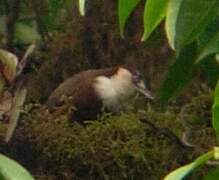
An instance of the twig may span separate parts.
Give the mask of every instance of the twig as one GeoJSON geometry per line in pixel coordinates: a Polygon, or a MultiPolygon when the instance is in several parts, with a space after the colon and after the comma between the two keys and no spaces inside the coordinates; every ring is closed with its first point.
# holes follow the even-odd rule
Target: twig
{"type": "Polygon", "coordinates": [[[27,89],[23,86],[23,82],[22,80],[18,83],[17,88],[15,92],[15,95],[13,99],[13,103],[12,107],[10,111],[9,118],[10,118],[9,121],[8,129],[5,138],[5,142],[8,143],[11,139],[17,126],[19,117],[20,115],[21,110],[22,112],[22,107],[25,101],[27,93],[27,89]]]}
{"type": "Polygon", "coordinates": [[[191,142],[190,141],[192,135],[191,130],[191,128],[186,124],[188,123],[184,120],[184,116],[186,109],[186,105],[184,108],[183,106],[180,112],[180,116],[182,120],[182,124],[185,129],[185,132],[184,130],[181,140],[182,138],[183,143],[189,147],[195,147],[196,145],[191,142]]]}
{"type": "Polygon", "coordinates": [[[36,47],[35,43],[32,43],[28,48],[25,53],[23,57],[20,61],[18,65],[18,68],[16,77],[19,77],[23,71],[24,67],[25,68],[28,61],[28,58],[31,53],[33,53],[33,52],[36,47]]]}
{"type": "Polygon", "coordinates": [[[173,141],[178,145],[185,148],[192,148],[190,147],[189,147],[185,144],[184,143],[181,139],[176,136],[170,129],[166,128],[160,128],[158,127],[147,119],[145,118],[141,118],[143,119],[139,119],[143,122],[148,124],[152,129],[160,134],[161,134],[167,137],[172,141],[173,141]]]}

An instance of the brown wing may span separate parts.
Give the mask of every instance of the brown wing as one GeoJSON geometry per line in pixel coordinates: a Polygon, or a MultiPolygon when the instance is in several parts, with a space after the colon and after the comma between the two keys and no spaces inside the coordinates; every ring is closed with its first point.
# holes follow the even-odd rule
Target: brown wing
{"type": "Polygon", "coordinates": [[[84,76],[83,73],[79,73],[70,78],[66,80],[57,87],[52,93],[49,97],[47,103],[49,107],[52,107],[61,105],[63,103],[62,98],[62,97],[66,96],[67,97],[71,96],[74,97],[76,93],[82,89],[83,84],[84,80],[84,76]]]}
{"type": "Polygon", "coordinates": [[[118,67],[113,67],[115,68],[109,68],[98,70],[91,70],[83,71],[66,80],[57,87],[49,97],[47,103],[47,104],[50,108],[61,105],[63,103],[62,98],[63,97],[67,97],[71,96],[73,100],[73,102],[76,106],[80,104],[80,102],[85,102],[81,104],[86,104],[86,101],[90,100],[95,99],[97,98],[94,91],[93,86],[94,79],[98,76],[99,76],[103,75],[108,77],[113,75],[114,74],[115,74],[118,69],[118,67]]]}

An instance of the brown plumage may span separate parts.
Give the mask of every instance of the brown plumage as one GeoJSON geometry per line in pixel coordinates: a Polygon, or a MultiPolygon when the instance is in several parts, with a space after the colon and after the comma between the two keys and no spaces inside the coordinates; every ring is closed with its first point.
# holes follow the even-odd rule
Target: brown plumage
{"type": "Polygon", "coordinates": [[[96,94],[92,85],[94,83],[94,79],[98,76],[104,76],[109,77],[116,73],[118,69],[118,67],[112,67],[114,68],[99,69],[98,71],[98,69],[83,71],[77,74],[66,80],[57,87],[52,93],[49,97],[47,104],[50,109],[56,106],[58,106],[62,105],[65,97],[72,97],[72,102],[74,106],[78,109],[74,112],[74,117],[72,118],[78,119],[82,119],[86,120],[87,119],[96,117],[97,114],[101,112],[102,104],[100,97],[96,94]],[[87,104],[89,103],[87,102],[91,103],[93,104],[87,104]]]}
{"type": "MultiPolygon", "coordinates": [[[[83,71],[77,74],[66,80],[58,86],[50,96],[48,100],[47,104],[50,109],[54,107],[62,105],[66,98],[71,97],[71,104],[77,109],[73,113],[73,120],[87,120],[96,117],[96,115],[100,113],[103,107],[111,111],[119,109],[120,103],[120,99],[124,99],[127,95],[127,97],[134,92],[133,73],[126,68],[122,67],[114,67],[110,68],[95,70],[91,70],[83,71]]],[[[140,84],[140,81],[136,83],[140,84]]],[[[142,88],[145,89],[145,87],[142,88]]]]}

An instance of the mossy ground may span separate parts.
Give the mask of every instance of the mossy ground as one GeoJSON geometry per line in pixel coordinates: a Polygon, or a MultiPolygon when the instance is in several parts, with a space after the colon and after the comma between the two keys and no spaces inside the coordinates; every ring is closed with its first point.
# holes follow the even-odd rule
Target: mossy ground
{"type": "MultiPolygon", "coordinates": [[[[50,169],[59,167],[56,175],[63,176],[62,171],[68,169],[72,178],[93,179],[149,179],[156,179],[163,176],[169,170],[179,163],[177,158],[171,158],[173,154],[177,154],[180,149],[177,145],[168,138],[151,129],[145,122],[140,120],[142,115],[137,115],[130,112],[114,116],[106,115],[97,121],[90,122],[85,126],[70,122],[65,115],[62,115],[53,119],[35,114],[24,119],[23,124],[18,131],[24,133],[26,140],[39,152],[39,156],[45,157],[56,163],[58,163],[50,169]]],[[[165,122],[169,115],[167,114],[159,114],[160,118],[165,122]]],[[[154,117],[153,112],[150,112],[148,118],[152,121],[157,120],[154,118],[150,118],[150,113],[154,117]]]]}
{"type": "MultiPolygon", "coordinates": [[[[127,112],[122,112],[116,115],[104,114],[95,121],[88,121],[85,126],[68,120],[68,113],[69,107],[57,113],[49,113],[43,105],[31,110],[30,105],[25,108],[30,111],[22,115],[19,125],[9,147],[10,151],[4,150],[8,155],[14,158],[27,167],[36,178],[40,180],[49,179],[53,180],[58,179],[144,179],[157,180],[161,179],[172,170],[191,161],[201,154],[207,151],[213,147],[215,143],[215,139],[214,132],[209,122],[211,118],[210,110],[212,98],[212,92],[207,89],[203,90],[187,104],[180,108],[175,106],[170,106],[164,111],[159,111],[150,104],[140,110],[132,109],[127,112]],[[181,138],[187,127],[191,128],[191,135],[189,140],[195,147],[187,147],[182,143],[181,138]]],[[[207,166],[201,171],[197,171],[195,177],[200,177],[209,169],[207,166]]],[[[2,134],[2,138],[5,131],[3,127],[2,134]]]]}
{"type": "MultiPolygon", "coordinates": [[[[184,131],[180,114],[169,108],[165,112],[155,111],[152,107],[148,106],[147,110],[140,110],[133,113],[132,111],[116,115],[104,114],[96,121],[88,121],[85,126],[69,121],[67,113],[63,112],[59,114],[51,114],[46,111],[44,107],[37,108],[23,117],[19,126],[14,140],[15,144],[26,143],[22,148],[29,146],[29,160],[24,162],[26,167],[30,167],[33,174],[39,179],[121,179],[148,179],[153,180],[162,179],[167,173],[185,163],[188,162],[207,149],[205,146],[200,149],[197,144],[197,150],[186,147],[181,143],[181,136],[184,131]]],[[[206,142],[206,138],[210,138],[206,133],[200,140],[199,145],[206,142]]],[[[203,107],[197,106],[197,109],[193,111],[194,115],[201,115],[196,113],[203,107]]],[[[196,100],[191,102],[190,106],[195,106],[198,100],[198,96],[196,100]]],[[[207,131],[205,128],[197,130],[199,132],[207,131]]],[[[200,101],[203,102],[203,96],[200,96],[200,101]]],[[[14,154],[18,153],[15,150],[14,154]]],[[[193,138],[199,138],[198,136],[193,138]]]]}

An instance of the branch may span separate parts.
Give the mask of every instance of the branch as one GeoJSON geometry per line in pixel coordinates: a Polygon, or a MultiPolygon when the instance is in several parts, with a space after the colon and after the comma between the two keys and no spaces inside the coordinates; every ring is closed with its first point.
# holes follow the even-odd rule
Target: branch
{"type": "Polygon", "coordinates": [[[36,46],[33,42],[28,48],[25,53],[23,57],[20,61],[18,65],[18,68],[16,76],[19,77],[23,71],[24,67],[25,68],[28,61],[28,58],[31,53],[33,53],[34,49],[35,51],[36,46]]]}
{"type": "Polygon", "coordinates": [[[143,121],[141,122],[148,124],[153,130],[159,134],[163,135],[172,141],[176,144],[180,146],[180,147],[187,148],[191,148],[189,145],[188,147],[186,143],[185,145],[184,142],[173,133],[170,129],[166,128],[160,128],[158,127],[147,119],[148,118],[143,118],[139,120],[143,121]]]}

